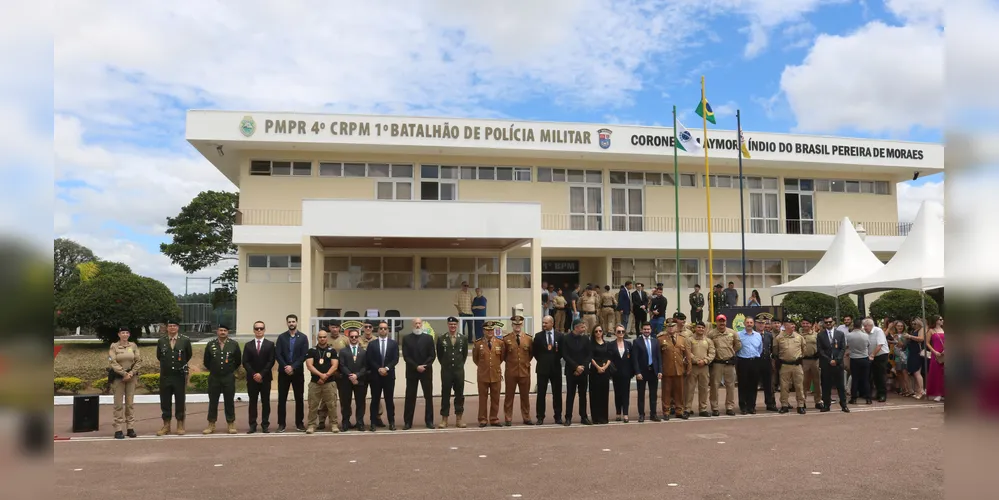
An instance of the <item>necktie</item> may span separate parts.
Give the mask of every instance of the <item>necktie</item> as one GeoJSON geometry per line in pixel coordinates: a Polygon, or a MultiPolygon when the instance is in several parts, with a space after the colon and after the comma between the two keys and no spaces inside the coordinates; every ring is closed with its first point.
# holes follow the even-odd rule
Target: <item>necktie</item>
{"type": "Polygon", "coordinates": [[[650,366],[653,364],[652,357],[651,346],[649,337],[645,336],[645,341],[647,349],[648,359],[648,363],[650,366]]]}
{"type": "Polygon", "coordinates": [[[380,343],[381,356],[384,364],[385,350],[385,339],[383,338],[380,343]]]}
{"type": "Polygon", "coordinates": [[[519,346],[521,342],[520,336],[519,333],[516,337],[516,341],[518,346],[519,346]]]}
{"type": "Polygon", "coordinates": [[[257,347],[257,353],[259,354],[261,346],[261,341],[259,340],[257,340],[257,344],[256,349],[257,347]]]}
{"type": "Polygon", "coordinates": [[[548,342],[550,346],[553,346],[553,333],[554,332],[550,331],[548,333],[548,342]]]}
{"type": "Polygon", "coordinates": [[[357,348],[358,347],[354,346],[352,348],[352,354],[355,359],[356,359],[357,352],[357,348]]]}
{"type": "Polygon", "coordinates": [[[176,341],[176,337],[174,337],[170,339],[170,343],[171,349],[175,348],[176,341]]]}
{"type": "Polygon", "coordinates": [[[488,348],[491,349],[492,345],[491,340],[490,338],[487,343],[488,343],[488,348]]]}

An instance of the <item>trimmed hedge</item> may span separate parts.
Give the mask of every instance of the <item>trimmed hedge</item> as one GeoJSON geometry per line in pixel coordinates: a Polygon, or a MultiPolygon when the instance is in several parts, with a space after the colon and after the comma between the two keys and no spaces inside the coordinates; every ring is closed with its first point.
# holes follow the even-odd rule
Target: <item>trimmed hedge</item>
{"type": "Polygon", "coordinates": [[[153,373],[147,374],[140,375],[139,379],[139,383],[150,393],[158,393],[160,384],[160,375],[157,373],[153,373]]]}
{"type": "Polygon", "coordinates": [[[189,383],[193,386],[196,391],[203,392],[207,392],[208,388],[208,379],[209,373],[205,372],[201,372],[197,373],[194,373],[190,375],[189,383]]]}
{"type": "Polygon", "coordinates": [[[102,394],[107,394],[111,391],[111,387],[108,383],[108,378],[103,378],[95,380],[90,384],[92,388],[101,390],[102,394]]]}
{"type": "Polygon", "coordinates": [[[86,385],[83,380],[75,377],[56,377],[54,380],[54,391],[57,393],[61,391],[70,392],[74,394],[77,394],[86,387],[86,385]]]}

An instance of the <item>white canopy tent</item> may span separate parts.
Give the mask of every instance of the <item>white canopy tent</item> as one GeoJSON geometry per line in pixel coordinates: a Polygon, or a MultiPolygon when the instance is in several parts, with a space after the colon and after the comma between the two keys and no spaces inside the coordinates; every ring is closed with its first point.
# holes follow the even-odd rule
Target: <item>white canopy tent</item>
{"type": "Polygon", "coordinates": [[[848,283],[867,277],[885,266],[864,243],[848,218],[844,217],[841,222],[840,227],[830,247],[812,269],[802,276],[787,283],[770,288],[774,296],[798,291],[816,292],[836,297],[846,292],[843,287],[848,283]]]}
{"type": "Polygon", "coordinates": [[[942,203],[924,200],[910,232],[888,264],[868,275],[851,280],[842,287],[842,293],[869,292],[893,289],[924,291],[944,287],[944,209],[942,203]]]}

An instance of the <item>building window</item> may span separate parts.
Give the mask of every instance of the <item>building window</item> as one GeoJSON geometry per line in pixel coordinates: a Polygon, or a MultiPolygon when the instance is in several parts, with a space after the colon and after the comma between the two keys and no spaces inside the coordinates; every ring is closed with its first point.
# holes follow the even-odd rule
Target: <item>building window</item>
{"type": "Polygon", "coordinates": [[[583,185],[581,186],[570,186],[570,230],[602,230],[602,195],[603,191],[602,187],[596,187],[583,185]]]}
{"type": "Polygon", "coordinates": [[[412,181],[408,180],[401,180],[379,181],[376,184],[376,199],[381,200],[412,200],[412,181]]]}
{"type": "Polygon", "coordinates": [[[813,190],[815,182],[809,179],[784,178],[784,196],[786,227],[786,234],[815,234],[815,207],[813,190]]]}
{"type": "Polygon", "coordinates": [[[780,230],[780,210],[778,182],[778,178],[762,177],[746,177],[745,183],[749,190],[750,232],[758,234],[778,234],[780,230]]]}
{"type": "MultiPolygon", "coordinates": [[[[467,282],[471,288],[498,289],[500,284],[499,273],[499,258],[465,257],[423,257],[421,261],[421,287],[425,289],[460,289],[462,281],[467,282]]],[[[507,258],[507,287],[511,289],[516,288],[530,288],[530,258],[507,258]]]]}
{"type": "Polygon", "coordinates": [[[611,187],[611,229],[615,231],[643,231],[644,214],[644,188],[640,186],[636,187],[611,187]]]}
{"type": "Polygon", "coordinates": [[[319,177],[351,177],[388,178],[413,179],[413,165],[409,164],[367,163],[354,162],[350,163],[330,162],[319,162],[319,177]]]}
{"type": "Polygon", "coordinates": [[[455,166],[425,165],[421,165],[420,200],[448,201],[452,201],[457,199],[457,180],[459,177],[459,168],[455,166]]]}
{"type": "MultiPolygon", "coordinates": [[[[665,289],[676,289],[677,283],[676,263],[675,259],[640,259],[614,258],[612,262],[612,283],[618,286],[627,281],[644,284],[647,291],[651,292],[656,283],[663,283],[665,289]]],[[[699,259],[680,259],[680,283],[681,289],[692,289],[695,284],[699,284],[699,259]]],[[[676,298],[666,294],[668,300],[676,298]]]]}
{"type": "Polygon", "coordinates": [[[250,175],[273,176],[295,176],[304,177],[312,175],[312,161],[281,161],[259,160],[252,160],[250,163],[250,175]]]}
{"type": "MultiPolygon", "coordinates": [[[[609,174],[609,182],[613,185],[621,185],[626,184],[631,185],[672,186],[676,185],[673,173],[657,172],[610,171],[609,174]]],[[[680,187],[695,187],[696,181],[696,174],[680,174],[680,187]]]]}
{"type": "Polygon", "coordinates": [[[460,176],[461,180],[487,180],[510,181],[531,182],[532,167],[492,166],[460,166],[460,176]]]}
{"type": "Polygon", "coordinates": [[[586,184],[602,184],[602,172],[598,170],[587,170],[558,168],[538,167],[538,182],[566,182],[586,184]]]}
{"type": "Polygon", "coordinates": [[[811,270],[816,265],[818,261],[813,259],[787,259],[787,281],[789,282],[802,276],[811,270]]]}
{"type": "Polygon", "coordinates": [[[325,289],[412,289],[414,281],[413,272],[413,257],[409,256],[376,257],[366,256],[362,257],[332,256],[325,258],[324,267],[325,289]]]}
{"type": "Polygon", "coordinates": [[[828,179],[817,179],[815,182],[815,192],[826,192],[860,194],[890,195],[889,181],[864,181],[850,180],[828,179]]]}
{"type": "MultiPolygon", "coordinates": [[[[777,259],[766,259],[764,260],[746,260],[746,283],[747,293],[753,289],[766,289],[782,283],[782,261],[777,259]]],[[[743,269],[741,259],[720,260],[716,259],[713,263],[713,271],[716,283],[720,283],[726,287],[728,282],[734,282],[736,289],[741,290],[743,285],[742,276],[743,269]]]]}
{"type": "Polygon", "coordinates": [[[247,268],[246,281],[262,283],[285,283],[301,281],[301,256],[281,254],[276,255],[250,254],[247,257],[247,268]]]}

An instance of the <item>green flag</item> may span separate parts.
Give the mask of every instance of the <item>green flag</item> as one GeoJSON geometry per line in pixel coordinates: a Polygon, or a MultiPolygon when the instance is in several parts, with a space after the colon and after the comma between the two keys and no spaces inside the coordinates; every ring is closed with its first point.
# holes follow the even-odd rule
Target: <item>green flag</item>
{"type": "Polygon", "coordinates": [[[711,106],[705,98],[697,107],[695,113],[700,117],[705,118],[705,107],[707,112],[706,120],[712,124],[716,124],[716,120],[711,106]]]}

